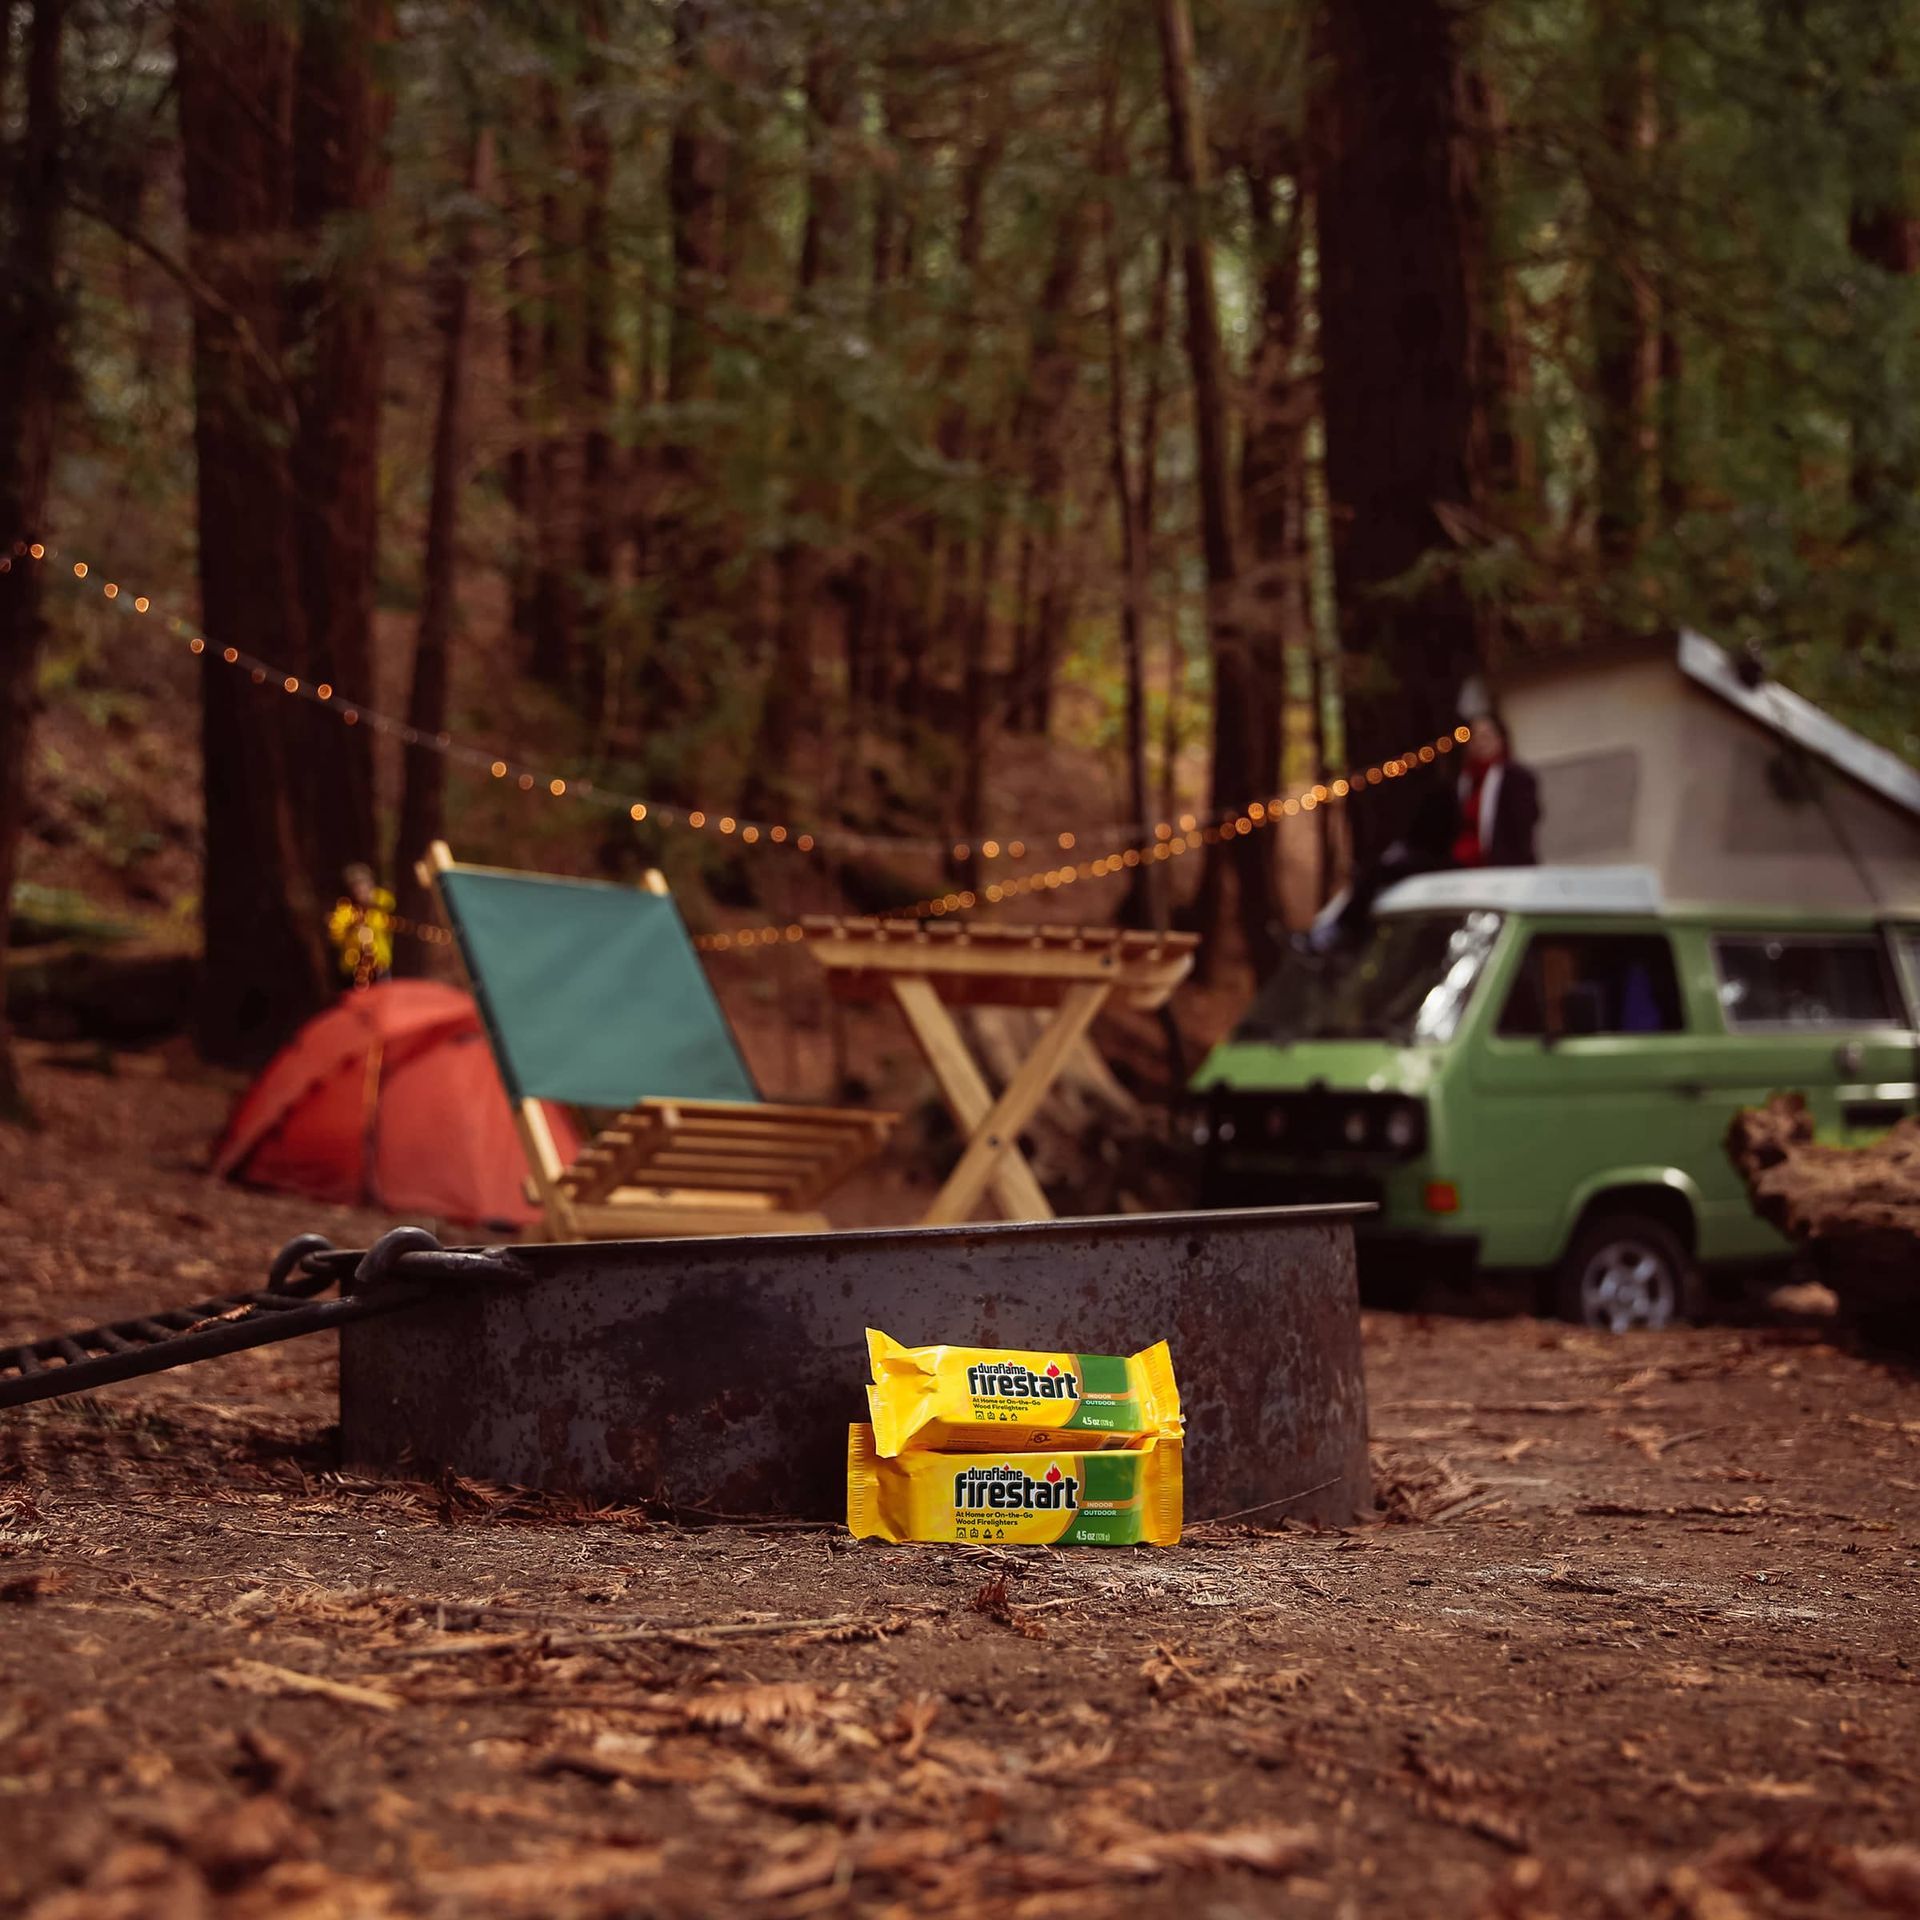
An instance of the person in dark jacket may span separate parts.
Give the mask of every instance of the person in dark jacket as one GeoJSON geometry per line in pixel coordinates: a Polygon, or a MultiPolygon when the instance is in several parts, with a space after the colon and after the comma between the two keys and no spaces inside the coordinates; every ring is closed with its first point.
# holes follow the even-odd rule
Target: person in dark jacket
{"type": "Polygon", "coordinates": [[[1540,815],[1537,776],[1512,757],[1505,727],[1498,715],[1488,712],[1473,722],[1457,787],[1458,822],[1451,849],[1453,867],[1504,867],[1538,865],[1537,832],[1540,815]]]}
{"type": "Polygon", "coordinates": [[[1536,837],[1540,813],[1536,775],[1511,757],[1506,729],[1497,715],[1488,712],[1473,722],[1458,781],[1448,786],[1442,776],[1419,776],[1429,781],[1404,835],[1355,875],[1351,885],[1329,903],[1296,944],[1313,953],[1360,942],[1371,923],[1373,902],[1386,888],[1414,875],[1453,868],[1538,865],[1536,837]]]}

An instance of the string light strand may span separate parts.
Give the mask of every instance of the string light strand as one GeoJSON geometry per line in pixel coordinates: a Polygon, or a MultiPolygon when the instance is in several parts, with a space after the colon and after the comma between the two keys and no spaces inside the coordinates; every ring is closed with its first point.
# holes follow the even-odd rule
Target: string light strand
{"type": "MultiPolygon", "coordinates": [[[[725,810],[664,803],[601,785],[591,779],[538,768],[521,756],[496,753],[456,739],[447,731],[428,732],[340,692],[328,682],[305,677],[231,645],[216,649],[194,626],[176,616],[159,613],[157,622],[197,655],[247,674],[255,686],[321,706],[349,727],[362,725],[413,748],[437,754],[527,793],[589,802],[625,813],[633,823],[716,834],[741,846],[785,848],[802,854],[899,852],[988,862],[1019,862],[1042,849],[1070,853],[1084,840],[1140,838],[1141,845],[1101,858],[1123,858],[1129,850],[1156,858],[1155,849],[1175,841],[1249,831],[1270,823],[1273,816],[1301,812],[1397,776],[1468,736],[1466,727],[1412,754],[1288,795],[1204,818],[1188,812],[1174,820],[1013,836],[984,836],[976,841],[865,834],[846,828],[801,829],[787,823],[747,820],[725,810]]],[[[145,616],[157,610],[151,596],[127,593],[117,581],[100,581],[101,597],[129,616],[145,616]]],[[[17,540],[10,554],[0,553],[0,573],[23,559],[40,564],[59,560],[59,549],[42,542],[17,540]]],[[[81,586],[95,574],[89,561],[73,560],[53,573],[81,586]]],[[[940,904],[960,897],[947,893],[902,910],[914,914],[956,910],[940,904]]],[[[1033,874],[998,883],[1003,894],[1030,891],[1033,874]]],[[[1083,860],[1063,871],[1087,878],[1099,862],[1083,860]]]]}
{"type": "MultiPolygon", "coordinates": [[[[1471,738],[1471,729],[1463,725],[1401,755],[1327,783],[1320,783],[1251,806],[1224,822],[1203,824],[1192,814],[1182,816],[1175,832],[1173,822],[1159,822],[1150,839],[1069,865],[1038,870],[977,889],[963,889],[923,899],[884,917],[906,919],[934,919],[963,915],[1019,897],[1113,877],[1267,829],[1281,819],[1302,816],[1400,778],[1447,755],[1471,738]]],[[[804,939],[804,923],[793,921],[695,937],[694,946],[704,952],[747,951],[804,939]]]]}

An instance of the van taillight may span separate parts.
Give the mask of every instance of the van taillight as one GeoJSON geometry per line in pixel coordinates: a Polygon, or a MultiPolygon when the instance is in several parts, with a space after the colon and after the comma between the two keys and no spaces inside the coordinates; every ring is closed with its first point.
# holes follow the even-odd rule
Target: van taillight
{"type": "Polygon", "coordinates": [[[1457,1184],[1450,1181],[1432,1181],[1425,1185],[1422,1204],[1429,1213],[1446,1215],[1455,1214],[1460,1210],[1461,1201],[1457,1184]]]}

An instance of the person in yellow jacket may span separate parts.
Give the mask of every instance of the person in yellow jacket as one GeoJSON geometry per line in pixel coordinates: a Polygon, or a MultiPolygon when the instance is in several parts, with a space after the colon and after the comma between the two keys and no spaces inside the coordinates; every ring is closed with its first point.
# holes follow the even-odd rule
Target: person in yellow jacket
{"type": "Polygon", "coordinates": [[[364,987],[387,978],[391,970],[395,896],[377,884],[370,868],[359,862],[346,867],[343,878],[347,890],[329,916],[328,931],[338,955],[339,966],[353,987],[364,987]]]}

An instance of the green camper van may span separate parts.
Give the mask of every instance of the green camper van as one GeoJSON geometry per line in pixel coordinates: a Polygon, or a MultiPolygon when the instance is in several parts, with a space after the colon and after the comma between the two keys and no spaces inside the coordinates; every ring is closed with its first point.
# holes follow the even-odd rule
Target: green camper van
{"type": "Polygon", "coordinates": [[[1342,956],[1292,955],[1196,1076],[1206,1205],[1359,1199],[1378,1205],[1361,1223],[1363,1271],[1537,1274],[1559,1313],[1597,1328],[1655,1327],[1691,1316],[1714,1274],[1786,1255],[1787,1243],[1755,1215],[1722,1145],[1734,1111],[1782,1089],[1804,1092],[1825,1138],[1869,1139],[1920,1103],[1920,920],[1885,922],[1860,914],[1668,904],[1650,868],[1565,866],[1441,873],[1408,880],[1381,897],[1369,942],[1342,956]]]}

